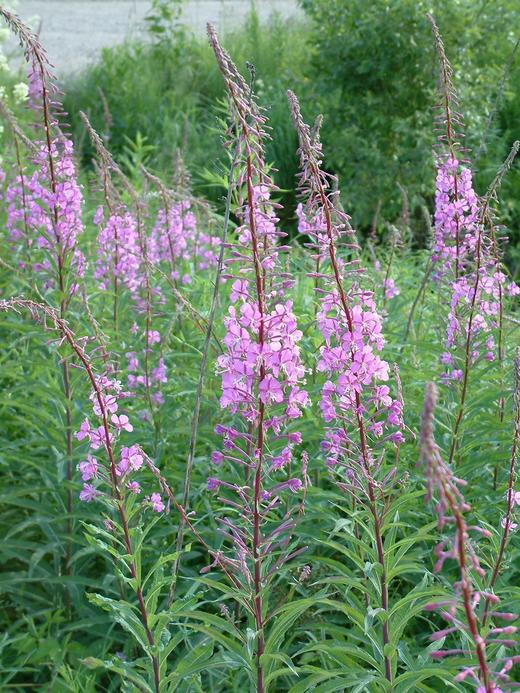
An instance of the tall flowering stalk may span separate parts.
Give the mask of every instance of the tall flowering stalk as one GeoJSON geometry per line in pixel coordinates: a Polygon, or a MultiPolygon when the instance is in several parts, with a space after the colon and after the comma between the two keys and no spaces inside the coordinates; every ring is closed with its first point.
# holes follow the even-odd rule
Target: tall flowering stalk
{"type": "Polygon", "coordinates": [[[450,270],[453,264],[455,277],[459,275],[460,267],[461,235],[465,226],[475,222],[475,213],[471,206],[474,196],[471,186],[471,174],[468,169],[461,168],[459,160],[461,132],[461,117],[457,110],[458,106],[457,96],[452,81],[453,72],[446,55],[442,38],[432,15],[428,15],[434,36],[440,67],[439,81],[440,85],[440,101],[438,105],[438,118],[439,140],[441,144],[441,152],[437,162],[437,179],[435,223],[433,253],[433,259],[440,264],[438,274],[443,273],[442,263],[448,263],[450,270]],[[470,200],[466,197],[470,192],[470,200]]]}
{"type": "MultiPolygon", "coordinates": [[[[454,476],[449,466],[444,462],[434,437],[434,415],[438,394],[435,384],[428,382],[426,389],[421,430],[420,459],[425,471],[429,500],[435,499],[439,530],[454,529],[435,548],[436,562],[434,572],[440,572],[446,559],[454,559],[458,564],[460,579],[454,585],[454,598],[442,602],[429,605],[427,610],[437,610],[449,626],[432,634],[432,640],[437,641],[455,633],[460,634],[465,644],[469,640],[471,649],[459,648],[433,651],[432,656],[437,659],[453,656],[465,655],[476,658],[477,665],[464,666],[459,674],[455,677],[455,681],[474,680],[478,693],[489,693],[501,691],[500,684],[508,680],[507,673],[519,657],[502,657],[497,661],[495,670],[491,669],[489,650],[492,646],[514,647],[516,642],[508,638],[517,631],[515,626],[495,627],[485,633],[486,612],[490,603],[498,603],[497,597],[478,588],[474,583],[483,581],[485,574],[469,535],[470,531],[480,536],[490,536],[489,531],[477,526],[468,526],[464,515],[471,509],[460,490],[466,482],[454,476]],[[479,604],[484,599],[486,604],[483,618],[479,614],[479,604]]],[[[512,614],[493,612],[498,619],[511,620],[512,614]]]]}
{"type": "MultiPolygon", "coordinates": [[[[29,178],[24,178],[21,172],[6,192],[8,207],[7,227],[11,241],[22,245],[25,249],[39,248],[44,256],[37,263],[31,250],[32,273],[41,273],[45,278],[43,287],[56,291],[60,318],[65,320],[71,300],[77,289],[77,278],[84,275],[85,259],[77,244],[77,237],[83,232],[82,211],[82,194],[77,179],[73,157],[73,143],[60,129],[58,119],[61,114],[61,107],[57,97],[57,90],[47,57],[36,35],[15,15],[0,7],[0,13],[19,40],[29,67],[29,103],[41,117],[39,125],[43,130],[43,139],[35,143],[34,170],[29,178]]],[[[72,547],[72,484],[73,466],[71,385],[69,363],[65,360],[62,364],[66,425],[67,527],[68,540],[65,571],[69,572],[72,547]]]]}
{"type": "MultiPolygon", "coordinates": [[[[60,344],[67,343],[76,356],[79,365],[90,382],[92,413],[96,420],[93,426],[87,417],[76,434],[78,441],[88,440],[90,450],[85,459],[78,464],[78,471],[84,483],[79,496],[80,500],[89,503],[95,501],[102,503],[109,512],[104,521],[104,534],[123,550],[124,562],[130,577],[127,581],[135,593],[138,611],[148,645],[147,653],[151,661],[155,692],[159,693],[161,684],[159,660],[155,651],[155,640],[148,610],[142,587],[141,568],[136,559],[136,552],[131,536],[131,521],[135,523],[138,509],[134,499],[141,494],[139,475],[145,467],[146,456],[138,444],[123,447],[119,441],[121,434],[134,430],[128,417],[119,411],[119,402],[127,396],[122,390],[120,383],[105,375],[98,376],[94,369],[91,356],[86,349],[88,338],[78,339],[57,312],[46,306],[29,300],[16,298],[0,302],[0,311],[13,311],[28,310],[35,321],[44,323],[44,327],[58,331],[60,335],[60,344]],[[105,461],[99,461],[100,454],[104,456],[105,461]]],[[[144,499],[141,505],[142,512],[148,509],[161,514],[166,506],[160,493],[156,491],[144,499]]]]}
{"type": "MultiPolygon", "coordinates": [[[[143,366],[142,373],[138,355],[133,350],[126,354],[129,374],[128,383],[131,389],[143,388],[148,410],[142,416],[152,420],[156,446],[158,441],[159,429],[157,410],[164,401],[160,385],[167,381],[166,366],[161,356],[153,367],[153,356],[161,342],[161,333],[153,325],[154,313],[154,300],[161,298],[160,291],[152,286],[150,274],[150,243],[143,221],[143,205],[132,185],[106,148],[84,113],[79,113],[95,148],[103,169],[108,175],[114,172],[131,202],[131,213],[121,200],[118,209],[110,215],[105,225],[103,225],[103,209],[97,210],[96,219],[101,228],[98,238],[98,259],[96,271],[99,279],[103,282],[109,282],[111,275],[120,280],[129,291],[138,313],[145,316],[145,323],[142,335],[144,342],[142,353],[143,366]]],[[[139,326],[136,321],[131,328],[133,334],[139,333],[139,326]]]]}
{"type": "MultiPolygon", "coordinates": [[[[320,280],[323,288],[318,289],[320,306],[317,315],[317,325],[326,343],[320,350],[317,370],[329,376],[322,389],[320,405],[323,418],[328,425],[322,445],[327,457],[327,465],[340,473],[339,486],[367,506],[373,521],[377,557],[381,568],[381,607],[388,615],[389,599],[382,528],[385,515],[385,498],[395,481],[399,446],[403,440],[402,402],[390,396],[390,389],[385,383],[389,378],[389,364],[378,355],[384,345],[380,318],[372,293],[363,289],[359,283],[361,269],[355,236],[347,216],[339,207],[337,200],[338,193],[331,184],[331,177],[321,169],[322,150],[318,137],[312,137],[309,127],[303,121],[296,96],[290,91],[288,97],[300,144],[300,163],[299,190],[305,201],[305,215],[307,219],[323,219],[324,223],[305,230],[312,239],[315,256],[321,258],[320,280]],[[375,451],[387,442],[395,447],[395,462],[389,472],[381,477],[384,453],[375,451]],[[342,257],[345,250],[350,259],[342,257]]],[[[392,681],[392,665],[386,649],[389,644],[389,626],[386,617],[382,627],[382,649],[386,679],[392,681]]]]}
{"type": "MultiPolygon", "coordinates": [[[[508,155],[496,175],[483,198],[482,205],[482,219],[488,230],[491,240],[491,251],[500,272],[498,286],[497,351],[498,362],[500,370],[500,386],[503,391],[504,379],[505,346],[504,325],[504,316],[506,297],[512,298],[520,293],[520,287],[514,282],[506,282],[506,270],[503,264],[502,249],[500,244],[499,229],[493,204],[498,202],[498,191],[504,177],[510,169],[520,149],[520,141],[515,141],[508,155]]],[[[505,403],[504,396],[501,396],[498,403],[498,411],[500,423],[504,421],[505,403]]],[[[495,467],[495,485],[498,471],[495,467]]]]}
{"type": "Polygon", "coordinates": [[[220,530],[224,538],[223,561],[236,576],[247,610],[253,615],[256,632],[256,690],[261,693],[265,690],[262,656],[265,642],[264,630],[268,620],[266,599],[274,574],[296,552],[290,548],[290,536],[295,522],[294,511],[281,502],[283,492],[298,493],[305,484],[306,472],[303,468],[303,480],[292,475],[293,446],[301,441],[300,433],[292,430],[291,422],[301,416],[301,409],[309,403],[307,393],[301,387],[305,371],[301,362],[298,344],[301,337],[292,308],[292,302],[284,296],[293,281],[279,269],[279,254],[288,248],[276,244],[285,234],[278,230],[274,203],[269,199],[276,189],[267,172],[264,150],[266,120],[256,103],[254,95],[219,42],[213,27],[208,26],[209,39],[228,91],[232,120],[230,139],[238,148],[234,189],[239,202],[236,212],[241,223],[237,231],[237,243],[232,246],[224,277],[232,281],[230,307],[225,322],[224,353],[216,362],[222,377],[221,407],[238,416],[238,426],[218,425],[215,431],[223,437],[224,451],[215,451],[211,457],[218,466],[229,462],[235,469],[235,483],[212,477],[208,481],[208,489],[221,492],[220,498],[234,518],[226,515],[220,520],[220,530]]]}
{"type": "MultiPolygon", "coordinates": [[[[445,383],[459,383],[457,413],[454,425],[448,463],[453,462],[459,439],[462,421],[464,417],[470,371],[480,358],[490,361],[495,360],[495,333],[500,330],[503,308],[503,297],[505,290],[512,295],[518,292],[515,283],[507,284],[487,221],[489,213],[489,196],[480,201],[473,188],[471,169],[460,160],[463,154],[456,128],[461,127],[462,119],[455,109],[457,103],[452,81],[452,70],[446,55],[442,39],[433,17],[429,16],[431,22],[440,63],[441,85],[440,126],[443,131],[439,139],[440,147],[437,160],[434,243],[432,257],[435,279],[445,285],[450,296],[450,302],[444,351],[440,357],[445,370],[442,376],[445,383]]],[[[499,356],[503,352],[499,344],[499,356]]]]}
{"type": "MultiPolygon", "coordinates": [[[[28,195],[25,168],[22,158],[22,143],[25,149],[35,155],[37,149],[33,142],[28,138],[20,127],[14,115],[4,101],[0,97],[0,114],[9,125],[11,131],[15,151],[16,169],[17,173],[16,184],[21,203],[21,227],[14,232],[14,236],[10,233],[12,244],[18,249],[19,241],[23,239],[22,259],[19,260],[19,267],[23,270],[28,270],[32,280],[32,247],[34,240],[29,229],[29,214],[28,195]]],[[[8,197],[12,194],[13,184],[9,182],[6,199],[8,203],[8,197]]],[[[13,224],[12,211],[8,216],[7,225],[13,224]]]]}
{"type": "Polygon", "coordinates": [[[517,347],[514,365],[514,372],[515,382],[513,395],[514,405],[514,423],[513,440],[511,449],[506,496],[506,512],[501,522],[502,534],[488,587],[490,594],[486,596],[483,623],[485,627],[490,615],[490,606],[493,600],[493,594],[497,580],[501,570],[506,548],[511,532],[518,528],[514,520],[515,507],[520,505],[520,491],[515,490],[518,449],[520,441],[520,349],[517,347]]]}

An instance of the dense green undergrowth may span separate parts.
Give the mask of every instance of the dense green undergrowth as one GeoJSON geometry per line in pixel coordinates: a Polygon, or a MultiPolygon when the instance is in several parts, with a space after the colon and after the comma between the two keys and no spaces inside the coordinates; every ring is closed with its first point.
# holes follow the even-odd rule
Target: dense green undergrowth
{"type": "MultiPolygon", "coordinates": [[[[51,691],[87,691],[127,689],[134,690],[131,674],[138,654],[124,617],[103,601],[108,597],[120,604],[118,581],[110,561],[97,544],[82,537],[99,513],[75,500],[72,576],[61,573],[67,540],[64,523],[66,482],[63,442],[64,414],[56,349],[45,345],[50,336],[19,316],[1,318],[2,342],[2,497],[2,595],[4,636],[1,653],[1,680],[4,690],[39,687],[51,691]]],[[[319,448],[322,425],[315,407],[306,413],[300,428],[309,456],[311,481],[304,513],[296,529],[295,541],[308,549],[279,572],[269,601],[277,614],[271,625],[274,657],[269,691],[386,691],[371,639],[377,640],[378,612],[375,556],[357,557],[357,529],[369,530],[366,517],[352,513],[350,502],[330,484],[319,448]],[[308,580],[299,580],[303,566],[311,568],[308,580]],[[374,606],[366,611],[364,594],[374,606]]],[[[406,480],[392,501],[384,534],[386,551],[392,557],[390,590],[395,631],[392,658],[402,677],[398,691],[464,690],[450,681],[454,668],[436,667],[428,660],[429,634],[439,622],[422,607],[441,596],[457,573],[453,567],[440,582],[433,574],[433,550],[438,537],[431,509],[424,502],[424,471],[418,467],[418,434],[425,382],[437,375],[442,336],[438,318],[444,306],[436,289],[427,289],[415,311],[408,338],[403,334],[428,258],[407,252],[393,273],[402,293],[389,303],[385,326],[389,346],[384,355],[399,364],[409,434],[401,452],[400,470],[406,480]]],[[[174,609],[167,611],[173,646],[169,659],[172,691],[247,691],[253,632],[245,631],[244,614],[235,608],[229,589],[216,574],[203,579],[198,571],[209,562],[204,550],[188,532],[174,609]]],[[[456,473],[467,480],[466,498],[472,505],[471,520],[490,530],[492,539],[478,543],[483,566],[489,570],[497,549],[507,481],[507,463],[512,434],[512,350],[519,337],[516,323],[507,328],[507,354],[502,383],[492,365],[473,374],[456,473]],[[497,401],[505,395],[505,420],[499,421],[497,401]]],[[[135,427],[132,440],[139,441],[155,461],[175,491],[181,492],[202,340],[189,315],[177,307],[177,327],[164,346],[170,377],[161,414],[161,439],[155,455],[151,427],[144,422],[135,427]]],[[[215,532],[215,508],[206,491],[215,426],[222,419],[218,401],[219,386],[210,362],[204,387],[190,507],[195,511],[196,526],[210,542],[215,532]]],[[[174,548],[179,519],[174,509],[158,523],[141,559],[148,568],[174,548]]],[[[518,589],[520,552],[517,541],[512,545],[498,585],[504,611],[518,612],[520,600],[518,589]]],[[[456,411],[445,392],[437,423],[438,441],[446,455],[456,411]]],[[[114,348],[123,353],[129,344],[110,335],[104,296],[90,290],[89,304],[114,348]]],[[[80,374],[74,374],[74,427],[79,426],[88,406],[88,390],[80,374]]],[[[312,320],[310,280],[298,279],[296,308],[303,324],[312,320]]],[[[210,286],[196,279],[187,297],[206,316],[210,286]]],[[[2,272],[2,295],[7,296],[24,289],[8,273],[2,272]]],[[[311,374],[317,342],[305,335],[303,349],[311,374]]],[[[74,311],[69,320],[79,335],[92,331],[80,313],[74,311]]],[[[134,316],[124,307],[121,332],[129,329],[134,316]]],[[[315,402],[319,397],[319,383],[310,378],[309,391],[315,402]]],[[[171,559],[163,568],[167,592],[171,559]]],[[[295,260],[295,270],[301,278],[301,261],[295,260]]],[[[74,459],[82,459],[81,451],[75,446],[74,459]]],[[[77,499],[79,483],[71,485],[77,499]]]]}

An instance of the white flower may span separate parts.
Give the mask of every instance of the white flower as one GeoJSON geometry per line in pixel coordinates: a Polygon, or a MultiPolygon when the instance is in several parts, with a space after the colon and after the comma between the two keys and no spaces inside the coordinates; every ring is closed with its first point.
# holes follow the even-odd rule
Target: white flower
{"type": "Polygon", "coordinates": [[[26,101],[29,91],[27,83],[23,82],[18,82],[13,88],[13,96],[16,102],[19,103],[26,101]]]}
{"type": "Polygon", "coordinates": [[[5,72],[9,72],[9,67],[7,59],[5,55],[1,53],[0,54],[0,72],[5,71],[5,72]]]}

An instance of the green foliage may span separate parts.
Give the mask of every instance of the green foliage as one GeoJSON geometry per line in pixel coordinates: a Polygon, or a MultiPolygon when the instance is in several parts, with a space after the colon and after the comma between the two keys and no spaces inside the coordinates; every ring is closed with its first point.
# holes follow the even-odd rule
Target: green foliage
{"type": "Polygon", "coordinates": [[[145,18],[148,25],[148,30],[156,40],[170,44],[182,42],[183,36],[183,29],[180,23],[184,0],[152,0],[152,6],[145,18]]]}
{"type": "MultiPolygon", "coordinates": [[[[216,128],[220,110],[217,105],[224,95],[224,86],[211,50],[205,41],[185,32],[168,34],[169,38],[153,44],[127,43],[103,51],[100,61],[78,78],[66,85],[65,108],[71,115],[73,129],[84,162],[89,165],[92,153],[88,140],[82,135],[82,125],[77,115],[80,109],[86,112],[95,129],[107,133],[107,108],[110,114],[109,136],[108,143],[113,154],[120,159],[129,140],[135,142],[139,132],[154,149],[153,162],[158,169],[169,170],[173,153],[179,148],[193,177],[194,188],[220,204],[222,192],[208,185],[202,172],[209,167],[211,174],[225,175],[226,160],[216,128]]],[[[262,102],[269,107],[271,126],[279,135],[268,145],[268,156],[278,169],[277,183],[285,190],[293,190],[297,164],[295,153],[297,142],[286,105],[286,89],[303,82],[308,52],[302,37],[303,27],[298,23],[289,23],[274,15],[267,27],[261,27],[253,10],[245,27],[226,35],[226,44],[243,71],[247,62],[254,63],[256,71],[256,89],[262,102]]],[[[289,205],[287,213],[292,215],[295,195],[291,192],[288,197],[289,205]]]]}
{"type": "MultiPolygon", "coordinates": [[[[472,147],[478,146],[486,118],[495,101],[496,86],[508,61],[520,27],[520,11],[516,2],[476,3],[470,0],[454,3],[449,0],[422,1],[410,0],[365,2],[361,1],[302,0],[302,5],[313,20],[311,32],[313,75],[318,98],[318,109],[325,114],[327,124],[323,132],[328,165],[340,174],[349,192],[349,200],[355,201],[355,219],[364,227],[368,227],[380,206],[379,220],[396,218],[401,207],[397,181],[407,190],[413,207],[431,195],[432,105],[435,101],[436,63],[427,12],[432,12],[437,19],[453,62],[456,86],[460,96],[460,108],[467,125],[467,142],[472,147]]],[[[497,167],[504,153],[518,135],[518,126],[514,137],[502,127],[500,133],[501,146],[496,141],[491,148],[493,158],[485,166],[497,167]]],[[[490,174],[481,184],[487,185],[490,174]]],[[[515,84],[511,75],[508,84],[515,84]]]]}
{"type": "MultiPolygon", "coordinates": [[[[261,26],[253,8],[245,27],[225,35],[225,44],[242,70],[249,61],[255,66],[257,93],[267,106],[275,137],[268,147],[268,157],[278,171],[276,177],[286,209],[284,220],[293,220],[296,140],[284,96],[287,88],[294,89],[312,118],[320,111],[324,116],[324,147],[327,168],[339,175],[343,183],[345,207],[352,210],[355,226],[366,230],[373,224],[381,230],[386,220],[396,220],[402,207],[398,183],[408,192],[415,241],[420,248],[421,206],[430,202],[433,176],[432,155],[432,125],[437,69],[427,11],[434,11],[453,61],[468,145],[478,152],[477,183],[483,193],[514,140],[520,138],[519,51],[507,70],[520,29],[520,11],[515,0],[502,0],[492,3],[409,0],[365,2],[361,0],[301,0],[308,20],[284,21],[274,14],[267,26],[261,26]]],[[[210,174],[222,175],[223,157],[214,129],[216,117],[215,104],[223,94],[223,85],[206,42],[183,30],[178,4],[158,2],[154,15],[161,28],[173,21],[177,30],[158,29],[156,44],[126,44],[105,50],[100,61],[67,85],[66,108],[72,115],[77,138],[83,145],[83,160],[88,161],[91,154],[73,114],[85,109],[97,130],[103,131],[104,108],[98,92],[101,88],[113,118],[110,145],[116,157],[122,155],[128,137],[134,142],[138,131],[157,147],[153,159],[163,169],[176,148],[181,148],[197,189],[216,202],[221,199],[201,174],[211,162],[210,174]]],[[[514,241],[519,223],[518,163],[503,189],[504,217],[513,231],[514,241]]],[[[508,256],[517,266],[517,252],[513,248],[508,256]]]]}

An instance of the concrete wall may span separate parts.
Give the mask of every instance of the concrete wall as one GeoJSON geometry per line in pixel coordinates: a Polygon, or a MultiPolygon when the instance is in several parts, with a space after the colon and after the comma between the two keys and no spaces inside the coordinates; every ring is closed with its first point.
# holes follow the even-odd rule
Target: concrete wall
{"type": "MultiPolygon", "coordinates": [[[[77,71],[96,58],[102,48],[120,42],[127,36],[136,37],[145,35],[144,18],[150,8],[150,0],[18,0],[18,13],[25,20],[30,21],[32,28],[40,27],[41,39],[59,75],[77,71]]],[[[250,0],[188,0],[184,14],[184,22],[197,33],[202,34],[205,30],[206,22],[211,21],[220,29],[235,26],[243,21],[251,6],[250,0]]],[[[296,0],[256,0],[257,11],[263,21],[275,10],[286,17],[300,14],[296,0]]]]}

